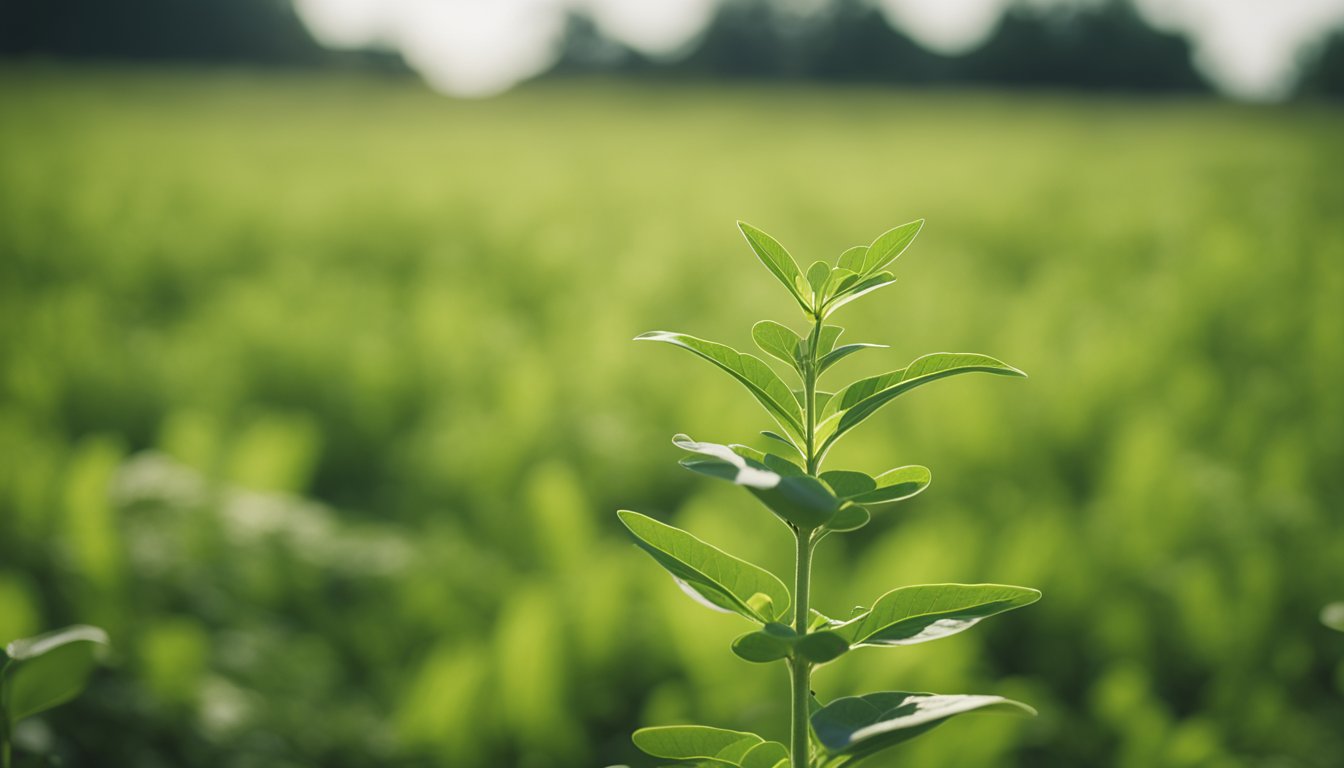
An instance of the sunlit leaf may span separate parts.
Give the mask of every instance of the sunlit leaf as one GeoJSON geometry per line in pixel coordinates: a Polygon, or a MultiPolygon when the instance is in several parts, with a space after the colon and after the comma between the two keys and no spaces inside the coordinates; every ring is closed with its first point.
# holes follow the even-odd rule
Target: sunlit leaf
{"type": "Polygon", "coordinates": [[[915,644],[945,637],[968,629],[984,618],[1036,602],[1042,594],[1035,589],[997,584],[937,584],[902,587],[882,595],[870,610],[831,629],[854,646],[898,646],[915,644]]]}
{"type": "Polygon", "coordinates": [[[901,255],[916,237],[924,224],[924,220],[920,219],[896,227],[877,237],[866,251],[862,269],[857,271],[864,275],[875,272],[885,267],[901,255]]]}
{"type": "Polygon", "coordinates": [[[102,629],[85,625],[76,625],[35,637],[17,640],[8,644],[4,653],[13,660],[9,673],[7,713],[11,724],[59,705],[76,697],[83,689],[95,665],[98,649],[108,644],[108,636],[102,629]]]}
{"type": "Polygon", "coordinates": [[[931,474],[927,467],[911,465],[890,470],[874,478],[876,487],[872,490],[850,497],[855,503],[871,506],[877,506],[897,502],[913,497],[928,487],[931,481],[931,474]]]}
{"type": "Polygon", "coordinates": [[[877,487],[876,480],[870,476],[861,472],[845,470],[833,470],[821,473],[820,477],[835,493],[840,499],[850,499],[874,491],[877,487]]]}
{"type": "Polygon", "coordinates": [[[679,447],[712,458],[683,460],[681,464],[692,471],[732,481],[746,488],[769,509],[786,522],[803,529],[814,529],[827,523],[840,507],[841,500],[820,480],[803,474],[801,469],[784,459],[767,454],[763,463],[735,451],[727,446],[697,442],[684,435],[679,435],[673,440],[679,447]]]}
{"type": "Polygon", "coordinates": [[[775,622],[767,624],[760,630],[756,630],[738,637],[732,644],[732,651],[744,660],[755,663],[768,663],[789,657],[797,635],[793,629],[781,623],[775,622]]]}
{"type": "Polygon", "coordinates": [[[810,311],[810,304],[801,289],[801,285],[805,285],[797,263],[782,245],[765,232],[749,224],[739,221],[738,227],[754,252],[771,273],[786,287],[805,311],[810,311]]]}
{"type": "Polygon", "coordinates": [[[843,252],[838,259],[837,264],[837,268],[846,270],[853,273],[858,274],[862,273],[864,269],[865,258],[868,246],[862,245],[851,247],[843,252]]]}
{"type": "Polygon", "coordinates": [[[845,329],[841,326],[831,325],[823,325],[820,330],[817,345],[817,351],[818,359],[828,354],[833,350],[838,339],[845,329]]]}
{"type": "Polygon", "coordinates": [[[834,700],[811,715],[812,731],[831,760],[824,762],[826,766],[849,765],[923,733],[957,715],[980,710],[1003,710],[1034,715],[1036,711],[1027,705],[997,696],[971,695],[943,695],[903,692],[882,692],[834,700]]]}
{"type": "Polygon", "coordinates": [[[828,353],[818,361],[818,373],[824,372],[842,359],[849,355],[864,349],[877,348],[887,348],[887,345],[868,343],[855,343],[845,345],[835,349],[828,353]]]}
{"type": "Polygon", "coordinates": [[[761,737],[751,733],[695,725],[679,725],[638,729],[632,736],[633,743],[642,751],[655,757],[683,760],[697,760],[731,766],[740,766],[741,762],[752,749],[765,742],[761,737]]]}
{"type": "Polygon", "coordinates": [[[790,448],[799,459],[805,460],[804,454],[801,448],[792,440],[785,436],[769,430],[765,430],[759,433],[768,438],[776,441],[790,448]]]}
{"type": "Polygon", "coordinates": [[[1024,373],[1016,368],[989,356],[972,353],[935,353],[919,358],[903,369],[859,380],[836,393],[828,402],[818,431],[827,435],[823,444],[823,451],[841,436],[896,397],[921,385],[955,375],[975,372],[1024,377],[1024,373]]]}
{"type": "Polygon", "coordinates": [[[684,588],[710,606],[736,613],[760,623],[771,622],[784,615],[791,603],[787,588],[778,578],[764,569],[730,555],[677,528],[632,511],[620,510],[617,515],[634,536],[637,544],[673,575],[684,588]],[[752,599],[757,593],[769,597],[769,610],[764,612],[753,606],[752,599]]]}
{"type": "Polygon", "coordinates": [[[806,279],[813,292],[813,306],[819,305],[824,299],[825,289],[829,280],[831,272],[830,264],[819,260],[810,265],[806,273],[806,279]]]}
{"type": "Polygon", "coordinates": [[[795,651],[797,655],[815,664],[822,664],[832,661],[845,653],[850,647],[849,643],[841,636],[831,631],[820,631],[807,634],[797,639],[795,643],[795,651]]]}
{"type": "Polygon", "coordinates": [[[799,350],[802,340],[797,334],[786,326],[773,321],[766,320],[756,323],[752,330],[752,339],[763,352],[785,363],[795,370],[800,370],[799,360],[800,360],[799,350]]]}
{"type": "Polygon", "coordinates": [[[653,331],[636,336],[636,340],[649,340],[665,342],[681,347],[709,361],[741,382],[781,425],[801,436],[803,432],[801,410],[788,387],[769,365],[752,355],[740,353],[725,345],[674,332],[653,331]]]}
{"type": "Polygon", "coordinates": [[[1344,602],[1337,602],[1326,605],[1322,610],[1320,616],[1320,620],[1326,626],[1344,633],[1344,602]]]}
{"type": "Polygon", "coordinates": [[[896,279],[892,273],[883,271],[858,280],[836,295],[827,305],[823,314],[828,317],[841,307],[871,292],[896,282],[896,279]]]}
{"type": "Polygon", "coordinates": [[[789,753],[785,745],[778,742],[768,741],[752,747],[743,758],[740,764],[741,768],[787,768],[789,759],[789,753]]]}

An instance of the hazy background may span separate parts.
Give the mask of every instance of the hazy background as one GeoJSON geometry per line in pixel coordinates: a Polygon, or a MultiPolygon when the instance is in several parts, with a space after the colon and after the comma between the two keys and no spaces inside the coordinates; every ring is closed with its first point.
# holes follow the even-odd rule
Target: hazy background
{"type": "Polygon", "coordinates": [[[830,465],[874,472],[913,462],[933,468],[932,488],[855,536],[831,536],[818,551],[817,607],[838,614],[902,583],[999,581],[1041,587],[1042,602],[936,644],[854,652],[814,676],[822,699],[885,688],[1006,694],[1038,706],[1039,719],[966,718],[872,762],[874,767],[1334,768],[1344,764],[1344,638],[1317,623],[1321,605],[1344,597],[1344,111],[1344,4],[1337,2],[742,2],[250,0],[9,0],[0,18],[0,642],[76,621],[107,627],[115,652],[84,698],[20,728],[27,766],[652,766],[628,745],[637,726],[692,721],[783,737],[788,685],[782,669],[741,663],[727,646],[748,624],[695,606],[623,535],[614,510],[636,508],[783,574],[792,566],[788,533],[750,497],[679,469],[671,434],[748,443],[769,421],[730,379],[679,352],[628,342],[645,329],[675,329],[748,348],[754,320],[801,320],[733,228],[739,217],[767,229],[808,264],[918,216],[929,224],[895,269],[901,282],[844,311],[847,338],[893,345],[838,366],[829,383],[899,367],[926,351],[983,350],[1029,371],[1030,380],[956,379],[901,398],[834,453],[830,465]]]}

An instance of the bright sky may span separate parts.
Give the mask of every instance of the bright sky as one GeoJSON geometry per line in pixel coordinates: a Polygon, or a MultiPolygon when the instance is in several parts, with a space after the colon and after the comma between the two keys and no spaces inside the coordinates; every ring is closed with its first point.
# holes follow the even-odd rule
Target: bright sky
{"type": "MultiPolygon", "coordinates": [[[[393,47],[435,88],[458,96],[484,96],[497,93],[549,67],[559,54],[567,10],[586,10],[605,34],[652,56],[671,53],[693,39],[710,19],[719,0],[295,0],[299,13],[318,39],[331,47],[355,48],[375,44],[393,47]]],[[[1135,0],[1141,14],[1157,27],[1186,35],[1193,44],[1196,65],[1229,94],[1245,99],[1270,100],[1284,96],[1293,83],[1299,53],[1344,24],[1344,0],[1135,0]]],[[[990,34],[1009,0],[875,0],[892,24],[931,49],[954,53],[974,46],[990,34]]],[[[779,0],[804,8],[821,0],[779,0]]],[[[1032,0],[1040,5],[1090,0],[1032,0]]]]}

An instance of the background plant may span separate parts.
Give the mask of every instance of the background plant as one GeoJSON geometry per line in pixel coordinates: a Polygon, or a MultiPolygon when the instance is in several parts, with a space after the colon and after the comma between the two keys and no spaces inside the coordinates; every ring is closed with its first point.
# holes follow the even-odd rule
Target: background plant
{"type": "Polygon", "coordinates": [[[82,691],[95,664],[97,650],[108,643],[104,630],[90,626],[72,626],[34,637],[13,640],[0,649],[0,767],[11,768],[14,726],[25,719],[42,713],[74,698],[82,691]]]}
{"type": "Polygon", "coordinates": [[[970,372],[1024,376],[1019,370],[988,356],[971,353],[927,354],[901,369],[855,381],[833,391],[820,389],[821,376],[847,356],[883,345],[864,343],[837,345],[844,328],[826,322],[841,306],[897,281],[887,268],[908,248],[924,224],[920,219],[889,230],[869,245],[847,249],[833,265],[817,260],[804,273],[783,246],[759,229],[740,222],[739,227],[762,264],[787,288],[809,323],[804,336],[773,320],[756,323],[751,335],[761,351],[788,366],[799,383],[793,389],[764,361],[717,343],[682,334],[657,331],[636,338],[674,344],[714,364],[744,385],[780,427],[761,434],[774,442],[770,450],[692,441],[687,435],[676,435],[673,443],[694,456],[680,463],[692,471],[729,480],[746,488],[788,528],[796,543],[792,594],[772,573],[725,553],[686,532],[634,512],[622,511],[619,516],[643,549],[668,571],[686,592],[710,608],[736,613],[761,627],[735,640],[731,649],[747,662],[785,662],[792,690],[789,747],[753,734],[701,726],[662,726],[636,731],[633,742],[650,755],[705,764],[763,768],[851,765],[927,731],[956,715],[989,708],[1034,710],[999,696],[941,695],[898,691],[847,697],[822,705],[811,692],[810,671],[858,647],[903,647],[956,634],[987,617],[1035,602],[1041,594],[1033,589],[993,584],[939,584],[901,587],[882,596],[870,608],[856,607],[845,621],[831,618],[809,607],[813,550],[829,534],[855,532],[868,524],[873,514],[922,492],[930,482],[930,470],[914,464],[872,476],[853,470],[821,470],[825,457],[838,440],[897,397],[932,381],[970,372]]]}
{"type": "Polygon", "coordinates": [[[697,330],[745,351],[753,319],[787,311],[723,212],[775,225],[794,253],[818,253],[885,226],[893,210],[917,210],[939,226],[900,267],[901,283],[840,310],[841,321],[899,349],[853,355],[841,363],[858,377],[971,341],[1032,373],[1029,385],[964,378],[925,388],[844,436],[827,461],[873,473],[915,461],[935,468],[937,485],[855,535],[832,535],[817,549],[811,604],[834,617],[900,583],[1003,581],[1042,588],[1049,599],[946,641],[844,655],[813,677],[823,700],[875,689],[996,692],[1034,705],[1040,718],[970,717],[890,754],[922,768],[1261,768],[1266,762],[1328,768],[1344,750],[1344,681],[1337,638],[1313,618],[1343,585],[1343,349],[1344,181],[1344,115],[1332,110],[1050,94],[940,94],[879,89],[733,88],[538,83],[491,102],[451,103],[417,88],[347,77],[65,70],[0,69],[0,606],[0,640],[81,621],[104,626],[117,641],[117,675],[97,675],[80,698],[41,716],[65,765],[258,768],[392,764],[590,768],[640,759],[628,735],[642,723],[726,723],[787,743],[788,677],[724,651],[745,626],[688,601],[601,511],[629,507],[682,527],[782,576],[793,567],[789,530],[751,515],[741,488],[677,469],[670,434],[755,436],[760,409],[681,354],[632,346],[612,328],[697,330]],[[561,109],[564,129],[536,137],[561,109]]]}

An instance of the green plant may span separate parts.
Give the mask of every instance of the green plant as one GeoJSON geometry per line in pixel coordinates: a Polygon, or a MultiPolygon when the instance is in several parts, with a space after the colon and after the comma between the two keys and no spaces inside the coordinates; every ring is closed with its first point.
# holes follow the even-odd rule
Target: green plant
{"type": "Polygon", "coordinates": [[[100,628],[84,625],[75,625],[38,636],[14,640],[0,650],[0,767],[11,768],[11,739],[14,725],[26,718],[50,709],[74,698],[82,691],[95,664],[97,649],[108,644],[107,634],[100,628]]]}
{"type": "Polygon", "coordinates": [[[940,353],[923,356],[900,370],[859,380],[832,392],[819,388],[820,377],[844,357],[883,345],[854,343],[836,346],[843,329],[826,321],[847,303],[896,281],[886,268],[909,246],[924,224],[921,219],[892,229],[867,245],[846,249],[834,266],[817,260],[804,273],[780,243],[757,228],[738,222],[751,248],[801,308],[809,327],[804,335],[769,319],[755,324],[751,336],[764,353],[787,365],[801,385],[793,389],[762,359],[686,334],[657,331],[636,338],[673,344],[711,362],[743,384],[780,427],[764,433],[772,450],[699,442],[678,434],[673,443],[691,455],[680,463],[694,472],[732,481],[748,490],[786,525],[797,541],[793,591],[770,572],[730,555],[684,531],[626,509],[617,513],[640,547],[666,569],[689,595],[713,609],[736,613],[760,626],[735,640],[732,651],[750,663],[784,662],[791,680],[790,744],[772,742],[750,733],[700,726],[668,726],[639,729],[632,737],[637,747],[653,756],[704,765],[749,768],[836,768],[853,765],[961,714],[990,708],[1035,713],[1029,706],[996,696],[944,695],[899,691],[844,697],[823,705],[810,692],[811,670],[857,647],[910,645],[955,634],[992,615],[1033,603],[1041,596],[1035,589],[992,584],[943,584],[908,586],[891,591],[841,621],[809,607],[812,552],[828,534],[858,531],[880,510],[922,492],[931,481],[928,468],[906,465],[875,476],[848,470],[822,471],[823,460],[835,443],[897,396],[938,379],[969,372],[1025,376],[1020,370],[983,354],[940,353]]]}
{"type": "Polygon", "coordinates": [[[1334,602],[1323,607],[1320,613],[1320,621],[1326,626],[1340,632],[1344,632],[1344,602],[1334,602]]]}

